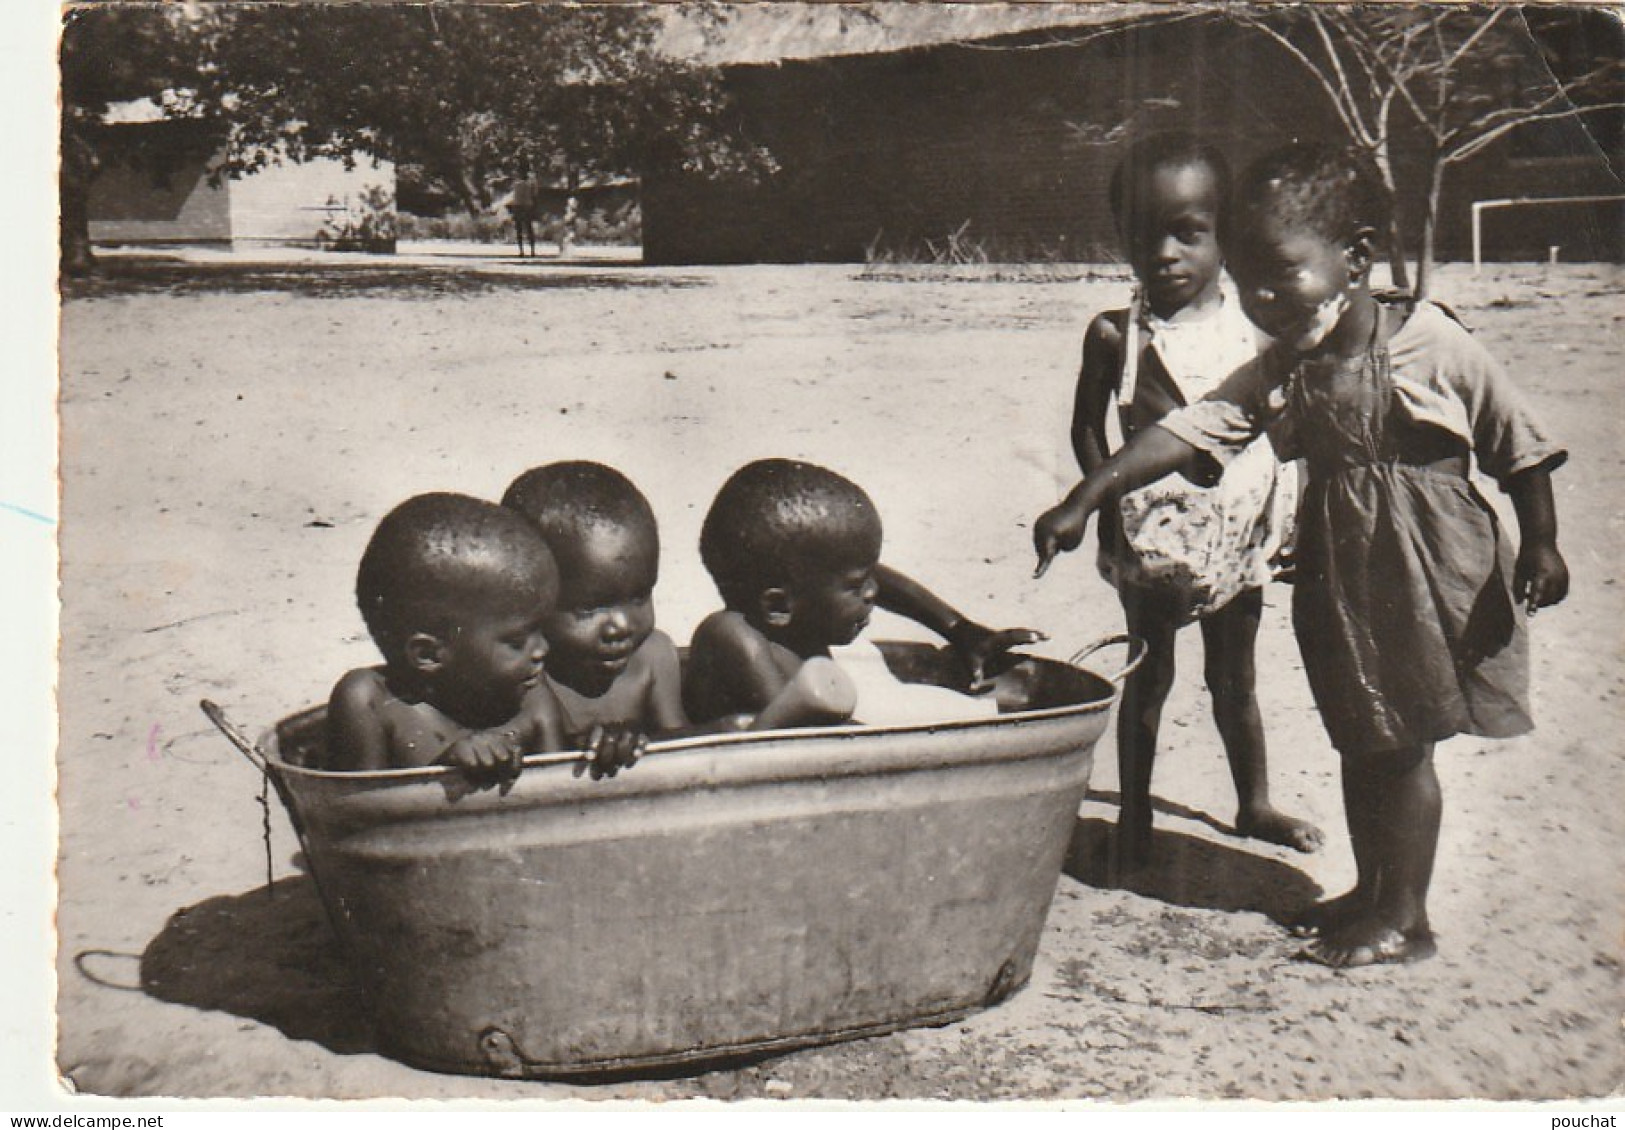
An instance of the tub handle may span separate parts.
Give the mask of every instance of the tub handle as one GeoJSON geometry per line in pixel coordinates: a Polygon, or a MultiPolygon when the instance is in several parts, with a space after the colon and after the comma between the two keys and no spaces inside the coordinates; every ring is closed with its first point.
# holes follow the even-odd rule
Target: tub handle
{"type": "Polygon", "coordinates": [[[1114,675],[1108,677],[1108,681],[1114,684],[1119,684],[1143,662],[1148,651],[1148,645],[1140,638],[1126,634],[1116,634],[1102,639],[1078,651],[1068,661],[1071,666],[1080,666],[1085,659],[1104,648],[1115,645],[1126,645],[1128,649],[1128,656],[1122,669],[1114,675]]]}
{"type": "Polygon", "coordinates": [[[199,702],[201,710],[221,732],[264,776],[271,777],[271,770],[269,760],[256,744],[227,717],[221,707],[209,699],[204,699],[199,702]]]}

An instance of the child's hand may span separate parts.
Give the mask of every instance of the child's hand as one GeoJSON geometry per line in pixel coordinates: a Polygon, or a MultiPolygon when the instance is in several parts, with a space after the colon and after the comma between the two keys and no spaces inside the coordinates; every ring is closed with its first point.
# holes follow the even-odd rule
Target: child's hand
{"type": "Polygon", "coordinates": [[[988,664],[1011,649],[1047,639],[1044,633],[1032,629],[1022,628],[994,630],[966,618],[950,628],[947,635],[949,642],[969,671],[971,694],[988,689],[993,685],[985,673],[988,664]]]}
{"type": "Polygon", "coordinates": [[[1554,543],[1546,541],[1526,541],[1520,550],[1515,567],[1514,592],[1516,599],[1526,607],[1529,614],[1533,615],[1538,609],[1561,602],[1568,594],[1569,576],[1566,564],[1554,543]]]}
{"type": "Polygon", "coordinates": [[[1038,562],[1034,577],[1042,577],[1058,552],[1075,550],[1081,543],[1087,523],[1088,513],[1067,502],[1063,502],[1043,514],[1034,525],[1033,536],[1038,562]]]}
{"type": "Polygon", "coordinates": [[[473,781],[480,785],[501,784],[506,789],[522,770],[523,750],[517,731],[510,729],[494,729],[475,732],[465,736],[452,743],[440,756],[437,763],[455,766],[460,769],[473,781]]]}
{"type": "Polygon", "coordinates": [[[611,727],[595,724],[588,734],[578,739],[577,743],[587,754],[585,768],[593,780],[613,777],[622,769],[634,766],[647,750],[648,738],[645,733],[631,728],[611,727]]]}

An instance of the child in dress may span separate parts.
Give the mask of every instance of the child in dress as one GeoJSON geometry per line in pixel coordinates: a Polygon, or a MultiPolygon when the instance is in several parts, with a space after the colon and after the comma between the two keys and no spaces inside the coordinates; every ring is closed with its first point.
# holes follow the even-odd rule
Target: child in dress
{"type": "Polygon", "coordinates": [[[557,571],[547,547],[534,527],[514,512],[464,495],[437,493],[413,497],[384,516],[362,556],[356,588],[359,609],[386,663],[349,672],[335,686],[328,707],[328,769],[352,771],[409,768],[440,764],[459,766],[479,783],[493,783],[517,776],[525,753],[566,749],[560,708],[542,673],[547,644],[542,630],[558,591],[557,571]]]}
{"type": "Polygon", "coordinates": [[[1248,316],[1277,343],[1203,401],[1169,415],[1095,470],[1034,527],[1039,563],[1079,544],[1089,515],[1117,493],[1156,480],[1203,450],[1221,458],[1267,428],[1282,458],[1307,457],[1307,483],[1301,520],[1293,620],[1314,698],[1341,760],[1344,802],[1357,870],[1354,889],[1305,911],[1293,927],[1314,937],[1301,956],[1337,967],[1417,961],[1436,951],[1425,902],[1437,849],[1442,796],[1432,758],[1435,742],[1461,732],[1503,738],[1528,731],[1526,628],[1518,614],[1559,602],[1568,592],[1568,571],[1557,547],[1550,474],[1567,456],[1548,438],[1505,373],[1461,326],[1437,305],[1385,306],[1368,286],[1378,233],[1386,230],[1386,199],[1357,156],[1317,145],[1292,145],[1261,158],[1243,178],[1222,244],[1248,316]],[[1523,540],[1516,557],[1492,510],[1468,479],[1472,459],[1511,496],[1523,540]]]}
{"type": "MultiPolygon", "coordinates": [[[[1133,306],[1098,314],[1086,332],[1071,431],[1074,454],[1086,475],[1108,458],[1107,416],[1119,412],[1125,438],[1157,422],[1171,410],[1199,399],[1258,352],[1258,336],[1233,297],[1222,288],[1218,228],[1229,199],[1229,169],[1220,152],[1187,134],[1156,134],[1136,143],[1115,172],[1110,185],[1110,203],[1137,283],[1133,306]]],[[[1237,482],[1260,504],[1248,506],[1249,527],[1224,562],[1236,574],[1199,619],[1214,718],[1228,759],[1238,798],[1237,833],[1311,852],[1321,844],[1320,830],[1273,808],[1268,791],[1265,738],[1255,695],[1254,647],[1263,606],[1262,585],[1269,578],[1268,555],[1278,549],[1278,533],[1267,520],[1272,493],[1295,485],[1295,479],[1278,484],[1277,463],[1263,438],[1256,451],[1227,470],[1227,498],[1237,482]]],[[[1120,796],[1115,868],[1129,873],[1148,862],[1152,833],[1151,783],[1161,712],[1175,676],[1175,635],[1196,610],[1188,591],[1145,574],[1125,534],[1118,507],[1109,507],[1100,521],[1100,570],[1118,591],[1129,632],[1147,643],[1146,658],[1124,684],[1117,725],[1120,796]]],[[[1162,504],[1152,493],[1172,494],[1173,513],[1212,522],[1222,519],[1205,500],[1219,498],[1217,486],[1194,485],[1190,479],[1217,480],[1219,471],[1209,457],[1195,454],[1182,469],[1189,477],[1171,476],[1135,500],[1142,506],[1162,504]]]]}
{"type": "Polygon", "coordinates": [[[567,733],[598,753],[604,768],[634,764],[643,753],[649,734],[675,733],[689,727],[682,707],[679,656],[667,634],[656,629],[652,592],[658,578],[659,542],[656,519],[644,495],[618,471],[596,462],[559,462],[526,471],[508,487],[501,504],[525,516],[539,528],[559,568],[558,600],[543,623],[549,649],[545,676],[560,701],[567,733]]]}
{"type": "Polygon", "coordinates": [[[991,630],[970,621],[919,584],[880,563],[881,522],[872,502],[859,487],[830,470],[793,460],[768,459],[742,467],[723,485],[704,521],[701,556],[726,605],[702,622],[694,634],[684,692],[690,716],[700,721],[730,714],[766,714],[782,725],[808,725],[844,720],[846,715],[871,724],[903,724],[990,715],[998,710],[996,702],[891,679],[874,645],[858,641],[876,605],[917,620],[947,638],[970,669],[973,688],[981,683],[985,665],[1001,651],[1042,638],[1030,629],[991,630]],[[796,698],[798,673],[830,657],[855,685],[856,703],[831,711],[826,696],[817,696],[802,710],[787,708],[787,698],[796,698]]]}

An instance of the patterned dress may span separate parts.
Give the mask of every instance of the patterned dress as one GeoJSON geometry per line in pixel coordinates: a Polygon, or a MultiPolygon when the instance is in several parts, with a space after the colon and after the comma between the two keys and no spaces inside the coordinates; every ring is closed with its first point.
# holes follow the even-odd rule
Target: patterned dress
{"type": "Polygon", "coordinates": [[[1523,470],[1560,465],[1566,454],[1548,440],[1500,368],[1440,308],[1422,305],[1388,342],[1347,363],[1286,369],[1270,354],[1199,404],[1165,418],[1162,427],[1217,455],[1266,427],[1283,457],[1307,457],[1293,618],[1312,692],[1334,746],[1344,752],[1374,752],[1433,742],[1461,732],[1504,738],[1529,731],[1527,632],[1512,592],[1514,552],[1491,507],[1469,479],[1469,452],[1483,471],[1504,481],[1523,470]]]}
{"type": "MultiPolygon", "coordinates": [[[[1227,464],[1217,483],[1202,486],[1176,473],[1121,497],[1116,528],[1109,536],[1103,521],[1097,569],[1120,592],[1141,590],[1186,621],[1217,612],[1242,592],[1268,584],[1290,543],[1298,495],[1296,467],[1279,465],[1267,436],[1258,436],[1227,464]]],[[[1257,357],[1263,338],[1245,318],[1235,294],[1225,287],[1219,307],[1208,317],[1169,322],[1150,313],[1139,290],[1125,317],[1123,368],[1115,400],[1121,433],[1131,435],[1136,421],[1150,423],[1135,396],[1145,379],[1165,385],[1164,393],[1180,404],[1192,404],[1216,389],[1228,374],[1257,357]]]]}

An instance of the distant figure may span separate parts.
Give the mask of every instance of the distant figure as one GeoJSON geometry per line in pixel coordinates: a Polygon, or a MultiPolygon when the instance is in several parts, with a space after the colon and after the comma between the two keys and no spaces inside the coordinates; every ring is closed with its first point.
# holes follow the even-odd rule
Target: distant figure
{"type": "Polygon", "coordinates": [[[579,213],[579,207],[577,197],[573,193],[566,198],[559,236],[559,250],[561,258],[569,255],[573,249],[575,242],[575,230],[579,213]]]}
{"type": "Polygon", "coordinates": [[[528,164],[522,162],[518,167],[518,173],[509,195],[507,205],[514,223],[516,241],[520,257],[525,257],[527,240],[531,257],[536,257],[536,237],[535,224],[537,216],[539,191],[528,164]]]}

